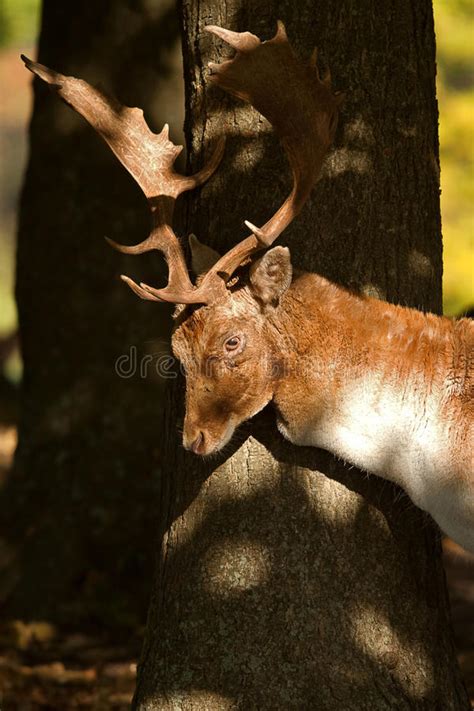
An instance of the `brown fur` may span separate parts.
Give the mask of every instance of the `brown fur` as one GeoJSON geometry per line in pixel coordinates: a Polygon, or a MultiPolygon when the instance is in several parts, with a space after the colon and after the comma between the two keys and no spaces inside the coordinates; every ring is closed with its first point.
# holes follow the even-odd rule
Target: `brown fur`
{"type": "Polygon", "coordinates": [[[389,378],[404,382],[415,376],[426,390],[439,389],[443,393],[440,400],[444,417],[452,420],[457,432],[456,440],[460,448],[467,445],[467,424],[472,417],[474,404],[474,378],[472,366],[474,355],[474,327],[469,319],[453,320],[386,303],[369,297],[355,295],[316,275],[304,273],[296,277],[279,305],[266,311],[261,309],[247,287],[229,295],[227,300],[214,307],[202,307],[183,319],[173,335],[173,349],[187,371],[187,420],[197,425],[204,419],[216,436],[220,428],[213,420],[212,412],[217,409],[221,419],[232,416],[236,425],[247,419],[249,410],[261,409],[273,398],[284,416],[301,423],[307,418],[306,406],[309,380],[312,400],[315,388],[320,392],[321,408],[336,407],[339,389],[349,380],[363,377],[367,372],[379,369],[389,378]],[[247,341],[246,349],[236,359],[226,356],[222,349],[224,340],[235,332],[245,333],[247,341]]]}
{"type": "Polygon", "coordinates": [[[173,351],[185,367],[187,383],[183,445],[204,456],[219,450],[228,442],[236,427],[273,400],[281,433],[296,444],[321,446],[359,466],[402,485],[418,505],[431,512],[446,530],[453,524],[451,535],[468,547],[474,546],[472,523],[466,541],[457,530],[474,518],[474,481],[472,451],[474,400],[474,325],[470,319],[453,320],[351,293],[319,276],[305,273],[296,275],[284,294],[277,288],[262,301],[260,297],[269,290],[268,274],[260,292],[252,282],[231,292],[218,305],[201,307],[192,313],[183,312],[173,336],[173,351]],[[245,346],[236,356],[225,352],[225,340],[235,335],[245,341],[245,346]]]}

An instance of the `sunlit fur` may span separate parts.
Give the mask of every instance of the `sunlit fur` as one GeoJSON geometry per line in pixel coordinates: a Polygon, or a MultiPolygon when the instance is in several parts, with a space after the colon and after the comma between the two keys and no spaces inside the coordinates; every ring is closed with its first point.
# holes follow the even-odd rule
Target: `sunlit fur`
{"type": "Polygon", "coordinates": [[[456,321],[352,294],[312,273],[296,276],[276,306],[262,306],[248,285],[238,290],[218,305],[199,308],[187,316],[185,311],[173,337],[173,350],[186,369],[187,383],[184,445],[190,449],[198,436],[203,434],[194,451],[204,456],[220,449],[229,441],[236,427],[273,400],[279,429],[293,444],[323,447],[352,464],[401,485],[419,507],[426,509],[448,534],[466,548],[474,551],[473,390],[474,327],[468,318],[456,321]],[[246,347],[234,358],[224,353],[224,341],[235,333],[246,339],[246,347]]]}
{"type": "Polygon", "coordinates": [[[266,321],[247,289],[219,305],[200,308],[190,315],[175,331],[172,342],[174,352],[180,360],[186,372],[186,411],[183,440],[185,447],[190,447],[200,432],[204,433],[204,445],[198,453],[209,454],[222,448],[230,439],[237,426],[257,413],[270,401],[273,395],[273,384],[264,364],[265,355],[269,354],[266,321]],[[229,356],[224,349],[224,342],[236,333],[245,335],[245,346],[241,353],[229,356]]]}

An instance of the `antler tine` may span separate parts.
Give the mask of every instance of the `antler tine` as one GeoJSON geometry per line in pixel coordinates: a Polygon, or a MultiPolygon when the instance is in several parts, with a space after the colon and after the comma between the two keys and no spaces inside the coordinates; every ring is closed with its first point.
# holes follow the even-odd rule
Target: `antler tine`
{"type": "Polygon", "coordinates": [[[233,31],[213,25],[210,25],[203,28],[207,31],[219,37],[236,50],[243,52],[252,50],[260,44],[259,38],[250,32],[243,32],[241,33],[233,31]]]}
{"type": "Polygon", "coordinates": [[[138,285],[131,279],[125,275],[120,275],[120,277],[130,288],[134,293],[138,295],[141,299],[146,300],[155,301],[159,301],[161,300],[148,292],[142,287],[138,285]]]}
{"type": "Polygon", "coordinates": [[[169,139],[167,123],[159,135],[154,133],[147,126],[141,109],[124,107],[112,97],[107,96],[84,81],[63,75],[22,55],[26,67],[53,88],[65,102],[82,115],[107,143],[120,161],[134,178],[147,198],[153,215],[154,228],[148,238],[138,245],[125,246],[108,239],[108,243],[123,253],[138,254],[154,249],[160,250],[164,254],[169,270],[168,287],[150,292],[127,277],[122,279],[142,298],[192,304],[196,290],[190,280],[182,248],[171,226],[176,198],[183,192],[194,188],[205,182],[214,172],[222,159],[225,141],[224,136],[219,139],[207,164],[193,176],[182,176],[174,171],[173,164],[182,147],[174,145],[169,139]]]}
{"type": "Polygon", "coordinates": [[[316,66],[316,54],[306,65],[297,59],[288,41],[284,25],[279,20],[277,32],[271,40],[263,42],[249,33],[236,33],[209,25],[205,30],[223,39],[237,49],[235,57],[220,64],[213,64],[210,80],[228,92],[251,103],[274,127],[281,140],[293,173],[293,189],[278,211],[260,229],[248,221],[244,222],[253,234],[234,247],[217,262],[204,278],[201,287],[221,273],[229,277],[242,260],[257,250],[270,246],[300,211],[308,198],[317,179],[326,153],[332,142],[337,124],[338,106],[343,98],[333,95],[327,80],[321,82],[316,66]]]}

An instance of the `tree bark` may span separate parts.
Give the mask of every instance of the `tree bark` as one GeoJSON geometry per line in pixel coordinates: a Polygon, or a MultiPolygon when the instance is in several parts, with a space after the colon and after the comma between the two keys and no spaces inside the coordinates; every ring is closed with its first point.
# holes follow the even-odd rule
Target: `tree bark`
{"type": "MultiPolygon", "coordinates": [[[[337,462],[325,452],[291,446],[277,434],[271,411],[244,428],[232,452],[209,464],[183,452],[178,443],[182,383],[172,390],[167,416],[168,451],[160,499],[164,531],[134,703],[136,709],[307,709],[318,710],[469,709],[455,658],[438,531],[394,486],[337,462]]],[[[203,32],[204,25],[216,24],[270,38],[279,18],[285,22],[291,42],[303,57],[317,44],[331,68],[335,87],[348,91],[334,147],[309,205],[284,236],[297,267],[316,271],[340,284],[387,299],[438,312],[441,307],[441,249],[434,29],[430,1],[363,3],[304,0],[300,3],[236,0],[219,3],[181,1],[187,114],[186,132],[192,170],[200,166],[213,138],[224,131],[229,137],[225,159],[218,175],[187,203],[186,228],[222,251],[244,235],[243,218],[262,225],[289,189],[288,168],[266,122],[247,106],[232,100],[206,82],[206,62],[227,56],[229,50],[203,32]]]]}
{"type": "MultiPolygon", "coordinates": [[[[104,243],[104,234],[122,242],[140,242],[150,229],[147,204],[136,184],[89,126],[43,85],[35,81],[33,114],[30,129],[30,155],[21,202],[18,244],[17,294],[24,368],[19,444],[14,472],[0,495],[0,518],[3,540],[12,560],[0,586],[3,616],[42,619],[71,626],[94,623],[104,630],[116,626],[131,627],[145,620],[150,585],[144,573],[152,564],[156,511],[148,504],[156,495],[156,471],[152,471],[153,452],[159,447],[160,389],[142,378],[138,365],[148,340],[170,330],[168,309],[151,310],[127,293],[117,276],[125,269],[123,259],[104,243]],[[135,364],[128,362],[128,377],[119,378],[115,366],[118,357],[130,355],[137,348],[135,364]]],[[[38,60],[66,74],[79,76],[116,94],[123,103],[142,106],[155,129],[161,129],[160,86],[170,68],[170,54],[179,32],[173,3],[143,4],[117,0],[93,4],[83,0],[70,4],[44,0],[38,60]]],[[[127,260],[127,268],[153,279],[160,260],[127,260]]]]}

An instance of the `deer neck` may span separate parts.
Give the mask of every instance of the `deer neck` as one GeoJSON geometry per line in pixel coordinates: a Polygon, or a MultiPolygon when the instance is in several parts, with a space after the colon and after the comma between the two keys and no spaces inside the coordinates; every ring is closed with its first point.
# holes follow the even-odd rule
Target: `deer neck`
{"type": "Polygon", "coordinates": [[[437,418],[437,373],[442,372],[447,351],[445,330],[449,320],[433,316],[423,316],[417,312],[368,298],[356,296],[316,275],[305,274],[297,278],[281,308],[280,322],[282,359],[285,364],[280,378],[275,382],[274,397],[280,432],[295,444],[322,447],[356,466],[395,482],[407,490],[415,501],[421,501],[431,469],[435,470],[443,453],[433,451],[443,448],[443,433],[437,418]],[[436,365],[431,360],[430,341],[435,341],[436,365]],[[428,369],[432,377],[426,382],[428,369]]]}

